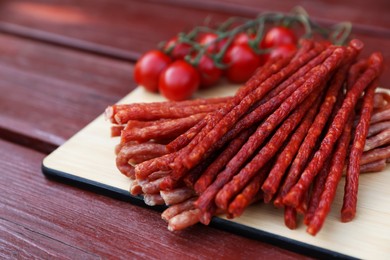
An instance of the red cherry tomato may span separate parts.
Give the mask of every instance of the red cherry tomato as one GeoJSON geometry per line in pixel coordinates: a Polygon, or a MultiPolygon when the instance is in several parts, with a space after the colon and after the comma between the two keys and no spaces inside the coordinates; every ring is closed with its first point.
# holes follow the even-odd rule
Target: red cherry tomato
{"type": "Polygon", "coordinates": [[[171,63],[171,59],[167,55],[162,52],[158,50],[153,50],[144,54],[137,62],[134,69],[134,78],[136,82],[144,87],[149,91],[154,92],[158,92],[158,87],[159,77],[162,71],[171,63]]]}
{"type": "Polygon", "coordinates": [[[253,40],[256,36],[252,33],[249,34],[244,32],[239,32],[235,37],[233,41],[233,45],[246,44],[248,44],[249,40],[253,40]]]}
{"type": "MultiPolygon", "coordinates": [[[[217,34],[213,33],[202,33],[204,34],[200,34],[200,35],[198,38],[198,43],[203,46],[209,44],[214,41],[218,38],[217,34]]],[[[212,53],[213,53],[217,52],[217,48],[216,44],[212,44],[207,48],[207,52],[212,53]]]]}
{"type": "Polygon", "coordinates": [[[188,99],[198,89],[200,81],[198,73],[194,67],[182,60],[177,60],[171,64],[161,73],[159,81],[159,89],[162,95],[171,100],[178,101],[188,99]]]}
{"type": "Polygon", "coordinates": [[[201,58],[197,67],[198,73],[199,71],[200,81],[200,88],[208,88],[214,85],[218,82],[221,77],[222,73],[222,70],[216,67],[214,62],[213,61],[209,56],[205,55],[204,54],[201,58]]]}
{"type": "Polygon", "coordinates": [[[248,45],[244,44],[237,45],[232,45],[227,51],[223,59],[224,63],[228,65],[228,67],[225,72],[226,77],[232,82],[237,83],[242,83],[248,80],[259,66],[261,65],[261,59],[248,45]]]}
{"type": "Polygon", "coordinates": [[[271,59],[278,57],[287,57],[296,51],[297,49],[296,45],[292,44],[287,44],[285,45],[279,46],[272,49],[269,53],[262,55],[263,58],[265,62],[271,59]]]}
{"type": "MultiPolygon", "coordinates": [[[[198,43],[203,46],[209,44],[214,41],[218,38],[218,35],[215,33],[202,33],[198,38],[198,43]]],[[[228,40],[224,39],[214,43],[207,47],[207,52],[210,53],[218,53],[226,42],[228,40]]]]}
{"type": "Polygon", "coordinates": [[[279,46],[275,48],[271,51],[269,55],[269,59],[275,58],[278,57],[287,57],[296,51],[297,48],[296,45],[292,44],[287,44],[285,45],[279,46]]]}
{"type": "Polygon", "coordinates": [[[289,44],[294,44],[294,46],[297,42],[297,39],[294,33],[291,29],[281,26],[277,26],[272,28],[265,34],[263,41],[262,39],[261,47],[264,48],[268,48],[289,44]]]}
{"type": "Polygon", "coordinates": [[[167,42],[164,48],[165,51],[169,51],[169,55],[175,60],[182,59],[184,59],[184,57],[191,53],[192,49],[191,45],[190,45],[186,43],[179,43],[178,40],[177,36],[175,36],[167,42]]]}

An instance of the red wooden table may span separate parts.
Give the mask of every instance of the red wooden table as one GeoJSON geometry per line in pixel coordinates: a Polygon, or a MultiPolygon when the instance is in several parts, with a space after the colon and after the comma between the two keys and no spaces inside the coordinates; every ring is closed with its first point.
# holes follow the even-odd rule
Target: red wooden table
{"type": "Polygon", "coordinates": [[[213,228],[197,225],[179,233],[168,232],[157,211],[142,207],[79,187],[45,178],[41,173],[42,159],[102,112],[107,105],[115,102],[136,87],[131,76],[135,60],[145,51],[181,31],[202,23],[206,18],[215,21],[222,21],[233,15],[252,17],[264,10],[288,11],[296,5],[302,5],[314,19],[326,25],[347,20],[354,23],[353,35],[366,43],[365,53],[381,51],[387,61],[381,83],[382,87],[390,87],[390,4],[387,0],[363,1],[344,1],[340,3],[333,1],[197,0],[155,1],[97,0],[92,1],[2,0],[0,4],[0,158],[1,165],[0,184],[0,258],[107,258],[170,258],[174,257],[203,258],[301,258],[302,255],[263,241],[254,240],[213,228]]]}

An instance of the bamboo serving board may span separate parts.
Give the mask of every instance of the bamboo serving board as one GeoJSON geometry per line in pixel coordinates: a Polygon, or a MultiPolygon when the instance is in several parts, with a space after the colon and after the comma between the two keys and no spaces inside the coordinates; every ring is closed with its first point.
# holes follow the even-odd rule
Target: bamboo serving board
{"type": "MultiPolygon", "coordinates": [[[[227,220],[222,217],[214,218],[212,222],[215,225],[236,233],[246,235],[298,251],[317,256],[354,257],[368,259],[384,259],[390,257],[390,165],[380,173],[361,175],[360,180],[358,206],[356,218],[351,223],[340,223],[340,211],[342,202],[344,179],[340,184],[330,213],[321,231],[314,237],[306,233],[301,220],[297,230],[291,230],[284,226],[283,211],[266,204],[255,204],[248,208],[242,216],[233,220],[227,220]]],[[[130,181],[118,171],[115,165],[114,147],[120,139],[110,137],[110,123],[101,115],[44,159],[42,168],[44,174],[58,176],[117,193],[130,195],[128,192],[130,181]]],[[[162,101],[161,96],[149,93],[138,87],[137,89],[118,102],[121,103],[162,101]]],[[[203,97],[232,95],[238,87],[232,86],[221,86],[212,90],[199,93],[203,97]]]]}

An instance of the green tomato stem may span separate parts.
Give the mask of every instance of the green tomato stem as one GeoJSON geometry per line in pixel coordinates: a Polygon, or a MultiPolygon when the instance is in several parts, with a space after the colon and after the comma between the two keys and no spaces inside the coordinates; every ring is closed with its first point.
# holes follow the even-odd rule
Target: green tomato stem
{"type": "MultiPolygon", "coordinates": [[[[352,26],[350,22],[341,23],[330,29],[322,27],[310,19],[308,14],[302,7],[298,6],[293,9],[288,15],[280,12],[264,12],[254,19],[250,19],[239,17],[232,17],[228,19],[218,27],[214,29],[207,26],[197,26],[187,33],[179,33],[177,43],[185,43],[191,45],[191,53],[197,52],[196,56],[186,55],[185,60],[194,66],[198,66],[200,60],[203,55],[207,55],[212,58],[216,66],[220,68],[226,68],[229,64],[224,64],[222,60],[228,48],[229,48],[237,34],[243,32],[252,32],[256,34],[255,38],[248,41],[248,45],[258,54],[269,53],[273,48],[265,49],[260,48],[260,43],[264,37],[267,23],[272,26],[281,25],[291,28],[295,24],[301,25],[304,29],[304,33],[300,38],[312,38],[316,32],[326,39],[330,40],[335,44],[342,45],[346,42],[351,32],[352,26]],[[199,44],[196,40],[200,33],[214,33],[218,36],[216,39],[204,45],[199,44]],[[226,39],[226,41],[218,53],[207,53],[209,47],[226,39]]],[[[170,46],[170,49],[164,50],[168,55],[175,46],[170,46]]]]}

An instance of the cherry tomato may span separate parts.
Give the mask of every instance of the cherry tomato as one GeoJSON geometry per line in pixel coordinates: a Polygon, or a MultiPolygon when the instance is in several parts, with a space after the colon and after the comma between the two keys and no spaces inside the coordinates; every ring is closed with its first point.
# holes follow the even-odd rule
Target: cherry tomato
{"type": "Polygon", "coordinates": [[[282,46],[274,47],[269,53],[262,55],[262,57],[265,62],[271,59],[278,57],[287,57],[296,51],[297,49],[296,45],[292,44],[287,44],[282,46]]]}
{"type": "MultiPolygon", "coordinates": [[[[218,35],[215,33],[202,33],[198,38],[198,43],[203,46],[209,44],[214,41],[218,38],[218,35]]],[[[218,53],[225,43],[226,43],[227,39],[223,39],[219,41],[214,43],[207,47],[207,52],[210,53],[218,53]]]]}
{"type": "Polygon", "coordinates": [[[190,45],[186,43],[179,43],[178,40],[177,36],[175,36],[167,42],[164,48],[165,51],[169,51],[169,55],[175,60],[182,59],[184,59],[184,57],[191,53],[192,48],[191,45],[190,45]]]}
{"type": "Polygon", "coordinates": [[[265,48],[269,48],[288,44],[294,44],[294,46],[297,42],[297,39],[293,31],[290,29],[283,26],[278,26],[271,28],[265,35],[263,41],[262,39],[261,47],[265,48]]]}
{"type": "Polygon", "coordinates": [[[269,55],[269,59],[275,58],[278,57],[287,57],[296,51],[297,48],[296,45],[292,44],[285,44],[287,45],[282,45],[275,48],[271,51],[269,55]]]}
{"type": "Polygon", "coordinates": [[[232,82],[237,83],[242,83],[248,80],[259,66],[261,65],[261,60],[259,56],[246,44],[241,44],[237,45],[232,45],[227,51],[224,57],[223,62],[228,65],[228,67],[225,72],[226,77],[232,82]]]}
{"type": "Polygon", "coordinates": [[[222,73],[222,70],[215,66],[215,65],[213,61],[209,56],[205,55],[204,54],[201,58],[197,67],[198,73],[199,71],[200,81],[200,88],[208,88],[214,85],[218,82],[221,77],[222,73]]]}
{"type": "Polygon", "coordinates": [[[163,96],[171,100],[178,101],[188,99],[198,89],[200,81],[198,73],[194,67],[182,60],[177,60],[171,64],[161,73],[159,81],[159,89],[163,96]]]}
{"type": "Polygon", "coordinates": [[[252,33],[249,34],[244,32],[241,32],[237,34],[234,39],[233,42],[234,45],[244,44],[248,44],[249,40],[253,40],[256,36],[252,33]]]}
{"type": "Polygon", "coordinates": [[[171,63],[171,59],[167,55],[162,52],[158,50],[153,50],[144,54],[137,62],[134,69],[134,78],[136,82],[144,87],[149,91],[154,92],[158,92],[158,87],[159,77],[162,71],[171,63]]]}

